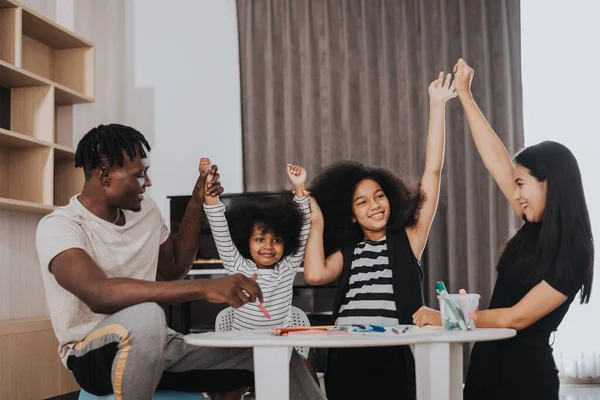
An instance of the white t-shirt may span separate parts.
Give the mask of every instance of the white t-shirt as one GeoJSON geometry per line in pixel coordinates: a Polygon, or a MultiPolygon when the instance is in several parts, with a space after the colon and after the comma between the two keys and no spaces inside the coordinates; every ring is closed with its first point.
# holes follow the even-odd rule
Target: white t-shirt
{"type": "Polygon", "coordinates": [[[156,280],[159,251],[159,246],[169,238],[169,231],[155,203],[146,194],[140,212],[122,211],[126,220],[125,226],[118,226],[95,216],[80,203],[76,196],[72,197],[69,204],[56,210],[41,220],[37,228],[36,245],[53,328],[59,342],[59,353],[64,365],[73,346],[86,337],[97,324],[103,320],[107,315],[93,313],[87,305],[59,285],[49,269],[50,262],[58,255],[66,250],[75,248],[84,250],[100,267],[109,278],[121,277],[152,281],[156,280]]]}

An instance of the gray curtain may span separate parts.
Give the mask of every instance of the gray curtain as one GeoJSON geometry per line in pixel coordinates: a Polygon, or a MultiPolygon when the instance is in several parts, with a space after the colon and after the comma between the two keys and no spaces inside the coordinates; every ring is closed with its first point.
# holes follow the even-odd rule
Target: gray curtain
{"type": "MultiPolygon", "coordinates": [[[[474,97],[512,154],[523,146],[523,135],[520,54],[520,0],[237,0],[240,45],[243,123],[244,177],[246,191],[272,191],[287,188],[285,164],[289,162],[304,165],[311,179],[323,167],[340,160],[349,159],[391,168],[409,179],[419,180],[424,167],[428,114],[427,86],[441,70],[449,71],[459,57],[463,57],[475,68],[474,97]]],[[[506,201],[485,169],[476,151],[458,99],[447,104],[447,144],[440,203],[424,260],[428,304],[438,308],[432,284],[443,279],[452,293],[462,288],[481,294],[483,307],[487,305],[495,277],[495,265],[500,247],[518,225],[506,201]]]]}

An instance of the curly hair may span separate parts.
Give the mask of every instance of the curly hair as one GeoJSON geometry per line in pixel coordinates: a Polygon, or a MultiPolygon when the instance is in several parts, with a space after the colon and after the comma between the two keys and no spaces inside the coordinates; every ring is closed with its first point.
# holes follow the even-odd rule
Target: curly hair
{"type": "Polygon", "coordinates": [[[258,224],[263,233],[269,233],[283,240],[284,246],[283,258],[296,252],[300,244],[300,234],[302,223],[302,216],[296,205],[287,199],[271,198],[267,199],[249,199],[231,206],[226,212],[226,217],[234,244],[245,259],[252,259],[249,247],[249,241],[255,225],[258,224]]]}
{"type": "Polygon", "coordinates": [[[342,161],[325,168],[311,183],[310,192],[321,208],[325,222],[324,239],[325,257],[347,246],[354,246],[364,238],[363,232],[358,223],[352,223],[353,211],[352,212],[353,196],[357,186],[362,180],[371,179],[379,184],[389,200],[390,206],[390,215],[386,228],[390,233],[415,224],[418,218],[418,212],[422,204],[424,197],[418,185],[407,183],[393,172],[387,169],[350,161],[342,161]]]}

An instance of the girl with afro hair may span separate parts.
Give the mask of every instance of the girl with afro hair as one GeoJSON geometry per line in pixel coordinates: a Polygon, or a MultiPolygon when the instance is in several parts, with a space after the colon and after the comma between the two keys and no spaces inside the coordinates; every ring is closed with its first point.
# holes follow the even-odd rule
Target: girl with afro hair
{"type": "MultiPolygon", "coordinates": [[[[318,285],[338,280],[339,284],[333,310],[334,322],[339,325],[364,324],[393,325],[413,323],[412,315],[423,305],[421,258],[438,203],[441,171],[444,157],[445,127],[445,102],[456,96],[450,73],[445,79],[442,71],[438,77],[429,87],[430,113],[425,170],[419,187],[412,188],[390,171],[354,162],[342,162],[332,165],[315,178],[311,187],[311,229],[308,240],[304,267],[306,280],[309,284],[318,285]]],[[[331,400],[354,398],[384,399],[393,395],[403,399],[416,399],[414,360],[408,346],[401,347],[329,349],[325,378],[327,398],[331,400]]]]}
{"type": "MultiPolygon", "coordinates": [[[[308,233],[310,229],[310,204],[305,185],[306,171],[302,167],[288,164],[287,169],[288,177],[294,186],[295,197],[293,201],[283,202],[281,200],[251,201],[234,206],[226,213],[224,204],[219,201],[218,197],[205,196],[204,210],[222,263],[228,274],[240,273],[248,277],[254,277],[261,288],[265,308],[269,314],[268,318],[261,310],[258,303],[247,303],[240,307],[233,309],[233,330],[267,329],[277,327],[289,327],[291,323],[291,307],[294,277],[303,261],[308,233]]],[[[211,179],[210,174],[206,181],[209,186],[211,179]]],[[[241,290],[238,296],[246,296],[241,290]]]]}

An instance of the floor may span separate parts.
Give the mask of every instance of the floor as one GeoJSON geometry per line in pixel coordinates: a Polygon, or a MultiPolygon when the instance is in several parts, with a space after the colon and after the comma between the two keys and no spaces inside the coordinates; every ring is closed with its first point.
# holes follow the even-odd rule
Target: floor
{"type": "MultiPolygon", "coordinates": [[[[559,400],[600,400],[600,385],[561,385],[559,400]]],[[[254,397],[250,396],[245,396],[243,400],[254,400],[254,397]]]]}
{"type": "Polygon", "coordinates": [[[560,400],[600,400],[600,385],[562,385],[560,392],[560,400]]]}
{"type": "MultiPolygon", "coordinates": [[[[560,400],[600,400],[600,385],[562,385],[560,392],[560,400]]],[[[78,392],[56,397],[46,400],[77,400],[78,396],[78,392]]],[[[255,398],[247,395],[243,400],[252,400],[255,398]]]]}

